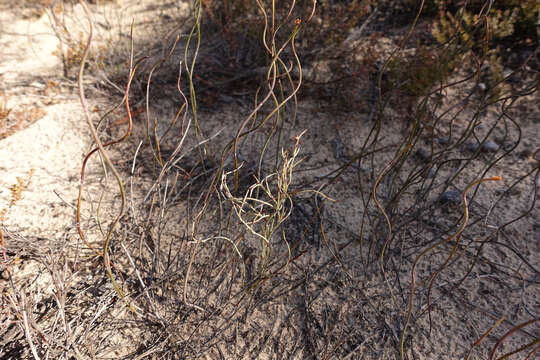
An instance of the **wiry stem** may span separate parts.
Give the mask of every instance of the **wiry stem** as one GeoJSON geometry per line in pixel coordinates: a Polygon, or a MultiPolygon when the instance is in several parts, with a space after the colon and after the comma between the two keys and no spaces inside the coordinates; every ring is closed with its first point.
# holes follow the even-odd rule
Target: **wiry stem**
{"type": "MultiPolygon", "coordinates": [[[[125,302],[134,313],[135,310],[125,297],[123,292],[117,283],[112,272],[109,250],[113,232],[116,226],[124,214],[126,203],[126,197],[124,187],[119,173],[109,157],[93,123],[90,118],[88,110],[84,91],[83,80],[84,70],[93,36],[93,24],[90,12],[84,0],[79,1],[87,17],[89,25],[89,34],[82,57],[78,77],[78,88],[79,96],[84,116],[91,133],[93,139],[97,146],[87,157],[82,165],[84,166],[89,156],[98,150],[107,167],[111,170],[117,182],[120,191],[121,201],[120,210],[110,226],[106,235],[102,253],[105,267],[116,292],[125,302]]],[[[124,136],[117,140],[106,144],[107,146],[118,143],[124,140],[131,134],[132,124],[132,119],[128,97],[129,89],[136,67],[133,66],[133,59],[131,56],[130,67],[130,74],[126,92],[126,109],[128,114],[129,124],[127,131],[124,136]]],[[[80,204],[82,183],[84,172],[83,170],[80,188],[77,208],[78,224],[80,223],[80,204]]],[[[83,234],[82,233],[79,227],[79,234],[83,234]]]]}
{"type": "Polygon", "coordinates": [[[483,178],[475,181],[468,185],[463,192],[462,197],[464,215],[463,213],[463,221],[458,230],[447,238],[438,242],[422,251],[415,260],[411,272],[411,292],[409,302],[408,310],[404,327],[403,328],[400,341],[400,355],[402,360],[405,358],[404,350],[404,345],[407,328],[411,317],[414,303],[415,281],[415,270],[421,259],[429,252],[441,245],[449,242],[458,237],[458,241],[468,222],[469,218],[469,212],[466,194],[472,187],[483,182],[490,181],[499,181],[503,179],[497,175],[489,178],[483,178]]]}

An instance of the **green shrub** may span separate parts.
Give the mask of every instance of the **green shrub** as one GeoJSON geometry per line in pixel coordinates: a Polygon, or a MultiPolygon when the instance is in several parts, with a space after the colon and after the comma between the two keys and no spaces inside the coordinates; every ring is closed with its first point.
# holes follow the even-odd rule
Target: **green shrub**
{"type": "Polygon", "coordinates": [[[388,89],[398,89],[402,91],[409,97],[416,98],[427,95],[433,87],[444,84],[456,67],[457,57],[449,48],[443,48],[438,50],[427,47],[419,47],[413,56],[406,56],[393,58],[388,65],[388,81],[386,84],[388,89]],[[407,71],[402,70],[407,68],[407,71]]]}
{"type": "Polygon", "coordinates": [[[507,0],[494,2],[490,8],[488,3],[484,1],[472,1],[468,8],[462,7],[456,10],[450,5],[456,2],[446,2],[446,4],[440,4],[440,16],[433,26],[432,33],[437,42],[458,49],[457,53],[461,53],[463,57],[467,57],[473,53],[487,65],[486,78],[490,97],[493,101],[501,94],[507,91],[508,87],[505,83],[503,74],[504,66],[501,55],[503,49],[514,46],[525,46],[538,41],[537,27],[540,5],[537,5],[535,0],[519,1],[507,0]]]}

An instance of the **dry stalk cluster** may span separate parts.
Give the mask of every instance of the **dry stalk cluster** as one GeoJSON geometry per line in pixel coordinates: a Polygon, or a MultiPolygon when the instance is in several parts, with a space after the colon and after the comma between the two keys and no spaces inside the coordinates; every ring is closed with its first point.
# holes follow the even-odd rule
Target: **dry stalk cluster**
{"type": "Polygon", "coordinates": [[[526,129],[538,129],[537,118],[517,118],[524,103],[538,113],[538,51],[530,43],[536,32],[518,30],[530,22],[533,7],[487,1],[458,2],[442,1],[341,1],[197,0],[189,3],[190,15],[147,53],[137,50],[137,26],[131,24],[127,71],[121,86],[113,82],[122,71],[108,77],[112,91],[122,91],[116,106],[95,119],[87,104],[89,77],[98,75],[104,60],[98,55],[89,58],[98,6],[79,1],[89,28],[66,55],[79,63],[78,93],[94,146],[84,157],[76,206],[77,247],[73,235],[46,251],[17,249],[17,235],[0,231],[8,291],[2,292],[2,304],[7,310],[0,352],[8,358],[157,358],[410,359],[432,356],[446,358],[532,359],[539,351],[539,277],[537,208],[540,155],[537,139],[524,140],[526,129]],[[23,256],[35,258],[50,278],[53,289],[46,296],[33,291],[15,261],[23,256]],[[88,204],[87,169],[98,156],[105,185],[93,212],[88,204]],[[522,47],[508,63],[499,55],[505,41],[522,37],[522,47]],[[381,32],[397,15],[408,23],[397,35],[384,36],[381,32]],[[168,118],[161,117],[157,108],[164,97],[173,105],[168,118]],[[110,116],[120,109],[125,117],[115,123],[110,116]]]}

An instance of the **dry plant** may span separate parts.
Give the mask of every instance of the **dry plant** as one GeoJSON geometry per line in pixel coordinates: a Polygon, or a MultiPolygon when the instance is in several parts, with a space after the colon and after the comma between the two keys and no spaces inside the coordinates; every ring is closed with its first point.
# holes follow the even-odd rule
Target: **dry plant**
{"type": "Polygon", "coordinates": [[[3,123],[11,111],[11,110],[8,106],[8,102],[6,94],[2,92],[0,92],[1,101],[0,104],[0,121],[2,121],[2,123],[0,123],[1,124],[3,123]]]}
{"type": "MultiPolygon", "coordinates": [[[[463,31],[445,33],[445,40],[413,46],[427,6],[432,21],[439,2],[419,1],[407,31],[395,37],[394,45],[369,62],[368,89],[359,95],[369,108],[357,108],[362,116],[334,114],[317,121],[321,107],[303,108],[298,99],[303,88],[320,89],[316,81],[304,81],[303,53],[311,62],[309,70],[317,72],[317,50],[348,65],[346,34],[352,29],[367,31],[382,24],[373,14],[385,13],[393,2],[381,2],[377,8],[365,9],[372,1],[321,2],[321,13],[315,1],[193,1],[184,27],[159,39],[160,56],[138,57],[136,29],[131,28],[129,61],[121,100],[96,121],[86,106],[85,71],[93,33],[92,10],[81,0],[89,22],[88,36],[81,44],[78,90],[84,114],[95,145],[82,164],[76,219],[77,231],[86,248],[60,243],[48,252],[25,249],[45,265],[55,291],[46,300],[26,291],[12,270],[8,277],[13,289],[1,296],[8,311],[3,347],[12,357],[57,358],[225,358],[410,359],[425,356],[446,356],[445,346],[453,346],[450,356],[468,358],[532,358],[538,350],[538,306],[526,294],[538,286],[537,244],[514,228],[538,215],[539,150],[522,148],[525,122],[516,118],[520,102],[532,101],[538,90],[537,51],[527,55],[512,73],[488,85],[504,89],[495,93],[482,89],[490,56],[489,0],[472,15],[467,32],[475,35],[476,42],[462,47],[463,31]],[[93,213],[87,205],[86,170],[95,154],[100,156],[103,177],[112,174],[116,183],[114,190],[104,187],[93,213]],[[155,115],[156,94],[172,84],[177,107],[166,121],[155,115]],[[124,106],[127,118],[120,137],[101,126],[114,110],[124,106]],[[226,119],[225,110],[209,113],[206,98],[224,91],[234,115],[226,119]],[[491,173],[503,174],[506,180],[497,187],[479,187],[484,181],[501,180],[491,173]],[[221,55],[223,38],[231,39],[230,58],[221,55]],[[144,124],[134,123],[133,104],[145,115],[144,124]],[[74,276],[80,268],[88,269],[88,279],[74,276]],[[517,158],[529,161],[521,169],[513,165],[517,158]],[[238,110],[246,108],[246,92],[252,95],[247,113],[238,110]],[[226,68],[223,59],[241,59],[226,68]],[[345,8],[355,10],[345,18],[339,18],[345,8]],[[234,73],[244,59],[249,66],[234,73]],[[448,340],[449,325],[457,336],[448,340]],[[53,304],[38,312],[41,303],[53,304]],[[327,40],[317,46],[318,35],[327,40]],[[511,84],[516,73],[521,81],[511,84]],[[109,195],[116,201],[101,201],[109,195]]],[[[6,270],[23,251],[0,231],[6,270]]],[[[330,96],[330,103],[342,104],[338,96],[330,96]]]]}
{"type": "MultiPolygon", "coordinates": [[[[269,276],[277,276],[276,272],[270,270],[270,265],[276,262],[276,256],[273,244],[276,236],[286,245],[288,258],[285,264],[291,262],[297,250],[287,239],[283,224],[291,215],[294,206],[293,197],[310,192],[325,198],[320,192],[313,190],[292,191],[291,187],[295,170],[302,160],[297,158],[300,151],[300,140],[304,132],[294,138],[295,142],[294,147],[291,151],[282,150],[279,171],[259,179],[253,174],[255,182],[248,188],[242,196],[234,196],[231,191],[227,182],[228,175],[236,173],[242,168],[242,163],[237,169],[224,173],[221,177],[220,190],[226,199],[231,202],[232,209],[240,222],[260,243],[260,261],[258,270],[260,281],[265,281],[269,276]]],[[[238,255],[242,256],[234,243],[230,239],[238,255]]],[[[280,265],[279,270],[283,269],[284,265],[280,265]]]]}
{"type": "Polygon", "coordinates": [[[0,138],[1,138],[9,134],[9,129],[10,131],[11,126],[8,126],[8,117],[11,113],[12,109],[8,107],[8,101],[7,96],[4,92],[0,92],[0,138]]]}
{"type": "Polygon", "coordinates": [[[6,277],[10,281],[9,286],[2,290],[0,303],[3,310],[0,319],[3,323],[1,333],[11,335],[7,330],[11,326],[16,326],[23,332],[35,358],[39,358],[32,337],[32,322],[31,320],[32,314],[28,312],[29,307],[25,298],[25,290],[17,288],[12,279],[12,274],[10,267],[20,262],[20,257],[16,257],[10,258],[6,249],[5,238],[3,230],[4,224],[8,217],[10,211],[21,199],[23,193],[28,186],[33,174],[31,169],[26,178],[18,177],[17,182],[9,187],[10,195],[10,200],[8,206],[0,209],[0,244],[2,256],[2,263],[6,277]]]}

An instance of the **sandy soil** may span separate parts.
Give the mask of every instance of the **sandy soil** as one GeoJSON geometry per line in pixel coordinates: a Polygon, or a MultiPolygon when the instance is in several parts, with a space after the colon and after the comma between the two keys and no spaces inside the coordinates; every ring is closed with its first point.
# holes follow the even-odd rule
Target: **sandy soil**
{"type": "MultiPolygon", "coordinates": [[[[403,110],[390,108],[384,113],[377,154],[350,168],[322,191],[331,199],[319,211],[316,197],[305,195],[294,198],[294,210],[282,229],[295,247],[289,266],[281,268],[290,248],[278,240],[275,245],[275,261],[270,268],[279,273],[252,290],[262,244],[237,221],[222,229],[233,212],[231,204],[224,201],[203,216],[199,227],[200,237],[212,239],[199,245],[188,284],[183,282],[195,243],[187,241],[186,228],[193,225],[197,207],[216,163],[209,163],[205,172],[197,166],[198,140],[191,117],[171,128],[174,135],[162,141],[162,153],[170,155],[179,143],[184,125],[191,124],[181,152],[182,162],[155,187],[157,172],[145,134],[144,113],[136,117],[132,138],[110,150],[112,159],[123,175],[128,201],[126,215],[115,233],[112,259],[123,289],[133,300],[139,315],[132,314],[118,296],[103,269],[102,260],[84,245],[77,233],[75,211],[82,161],[93,145],[82,113],[72,73],[67,80],[58,52],[59,44],[48,15],[3,8],[0,12],[0,81],[11,112],[0,132],[0,194],[1,223],[14,284],[8,282],[8,271],[2,267],[2,301],[0,359],[33,358],[33,343],[42,357],[65,358],[322,359],[398,359],[400,338],[410,296],[411,270],[415,256],[435,240],[447,238],[458,229],[464,211],[459,203],[440,199],[448,191],[462,192],[479,174],[503,176],[505,183],[486,183],[470,199],[470,224],[461,240],[460,254],[440,276],[431,293],[433,311],[427,316],[425,283],[419,286],[406,340],[407,359],[464,359],[471,345],[504,316],[504,321],[472,352],[471,359],[485,359],[499,339],[512,328],[540,315],[540,290],[538,274],[540,267],[540,211],[537,202],[534,150],[540,149],[540,110],[537,92],[522,98],[508,115],[520,123],[519,129],[496,107],[487,108],[473,134],[497,143],[497,151],[480,151],[474,156],[474,137],[459,138],[468,131],[473,110],[443,116],[436,138],[424,136],[416,146],[417,154],[404,161],[399,180],[384,179],[377,195],[386,202],[394,181],[402,181],[426,164],[426,153],[447,150],[432,173],[414,179],[419,185],[411,187],[392,213],[405,213],[393,223],[395,238],[388,250],[393,258],[386,265],[390,280],[383,278],[376,257],[388,231],[373,203],[366,203],[375,179],[395,155],[396,148],[410,128],[403,110]],[[27,315],[31,319],[30,333],[16,313],[27,315]],[[512,153],[493,164],[495,159],[511,149],[512,153]],[[524,214],[518,222],[495,230],[524,214]],[[198,180],[188,183],[186,172],[198,180]]],[[[302,99],[294,121],[286,121],[281,147],[292,148],[295,136],[306,130],[301,143],[302,162],[294,179],[295,186],[315,183],[362,150],[375,125],[367,110],[363,113],[330,113],[319,103],[302,99]]],[[[168,3],[168,13],[151,1],[137,2],[103,3],[94,8],[99,45],[122,44],[115,55],[126,54],[131,15],[135,15],[139,33],[167,27],[166,20],[187,11],[187,6],[168,3]]],[[[98,156],[88,163],[81,219],[88,243],[100,250],[105,233],[120,206],[118,189],[110,172],[105,176],[98,156]]],[[[251,108],[237,103],[202,109],[199,117],[209,153],[216,155],[235,134],[237,124],[248,116],[251,108]]],[[[151,117],[157,121],[161,136],[182,102],[163,90],[150,105],[151,117]]],[[[91,116],[95,121],[122,96],[108,94],[88,81],[91,116]]],[[[537,322],[514,333],[497,350],[499,356],[540,337],[537,322]]],[[[265,137],[259,135],[239,146],[249,180],[265,137]]],[[[444,262],[449,251],[438,251],[421,262],[415,272],[417,282],[424,280],[444,262]]],[[[101,128],[104,139],[117,138],[126,129],[121,109],[105,119],[101,128]]],[[[64,8],[70,30],[85,34],[85,24],[80,7],[64,8]]],[[[448,90],[439,111],[450,109],[472,86],[466,85],[448,90]]],[[[278,146],[271,144],[263,163],[273,163],[278,146]]],[[[392,37],[381,38],[381,52],[395,46],[392,37]]],[[[508,358],[523,359],[523,353],[508,358]]]]}

